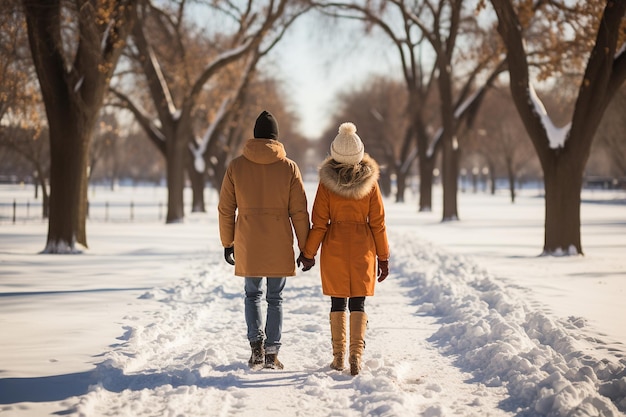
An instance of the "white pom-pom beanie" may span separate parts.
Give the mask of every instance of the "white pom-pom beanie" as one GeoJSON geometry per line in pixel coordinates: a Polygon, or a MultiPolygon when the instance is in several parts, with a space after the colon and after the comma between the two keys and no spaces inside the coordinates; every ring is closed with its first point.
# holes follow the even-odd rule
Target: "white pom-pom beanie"
{"type": "Polygon", "coordinates": [[[338,133],[331,145],[330,150],[331,157],[337,162],[349,164],[356,164],[360,162],[364,155],[364,146],[360,138],[356,133],[356,126],[350,122],[346,122],[339,125],[338,133]]]}

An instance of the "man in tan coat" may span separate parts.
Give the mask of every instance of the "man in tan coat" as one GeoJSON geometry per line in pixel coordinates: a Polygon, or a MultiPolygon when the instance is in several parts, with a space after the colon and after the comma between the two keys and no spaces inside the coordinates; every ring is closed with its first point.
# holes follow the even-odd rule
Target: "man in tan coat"
{"type": "Polygon", "coordinates": [[[247,327],[247,335],[252,352],[249,362],[250,368],[284,368],[277,356],[281,344],[282,322],[282,291],[286,282],[286,277],[295,275],[295,256],[293,248],[293,230],[296,236],[300,250],[304,249],[310,225],[305,192],[300,171],[296,163],[286,157],[285,149],[278,139],[278,125],[272,114],[264,110],[257,118],[254,129],[254,139],[250,139],[245,143],[242,155],[232,160],[228,167],[222,184],[218,206],[220,236],[226,261],[235,266],[235,275],[245,277],[245,316],[247,327]],[[264,330],[261,315],[262,281],[267,277],[267,316],[264,330]]]}

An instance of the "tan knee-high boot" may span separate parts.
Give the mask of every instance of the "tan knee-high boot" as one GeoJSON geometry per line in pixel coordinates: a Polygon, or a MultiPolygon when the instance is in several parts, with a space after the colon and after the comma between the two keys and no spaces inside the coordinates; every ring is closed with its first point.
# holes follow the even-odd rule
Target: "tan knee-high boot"
{"type": "Polygon", "coordinates": [[[333,360],[330,366],[333,369],[340,370],[344,370],[344,360],[346,348],[346,323],[347,321],[345,312],[331,312],[330,314],[331,336],[333,352],[333,360]]]}
{"type": "Polygon", "coordinates": [[[363,312],[351,312],[350,317],[350,350],[349,359],[351,374],[356,375],[360,372],[361,366],[361,357],[365,346],[365,342],[364,340],[367,322],[367,315],[363,312]]]}

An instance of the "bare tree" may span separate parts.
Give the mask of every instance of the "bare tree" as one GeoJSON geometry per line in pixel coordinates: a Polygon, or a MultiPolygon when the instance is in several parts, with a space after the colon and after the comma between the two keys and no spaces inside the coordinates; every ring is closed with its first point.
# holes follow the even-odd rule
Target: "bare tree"
{"type": "Polygon", "coordinates": [[[115,154],[116,148],[120,139],[120,128],[115,114],[111,112],[102,112],[98,120],[90,150],[89,178],[92,179],[94,174],[99,166],[103,164],[103,170],[108,169],[110,176],[110,187],[113,191],[116,179],[117,179],[118,161],[115,154]]]}
{"type": "Polygon", "coordinates": [[[27,23],[30,48],[39,81],[49,126],[51,159],[50,180],[50,213],[47,243],[43,253],[76,253],[76,242],[87,247],[86,221],[89,150],[91,134],[107,88],[127,36],[133,24],[132,14],[134,1],[126,0],[89,2],[84,0],[67,1],[51,0],[44,3],[32,0],[22,0],[27,23]]]}
{"type": "Polygon", "coordinates": [[[118,88],[114,92],[133,113],[150,138],[165,155],[167,167],[168,203],[167,223],[181,222],[184,217],[183,193],[185,168],[194,182],[194,210],[203,210],[202,191],[207,160],[212,163],[225,127],[235,106],[239,102],[259,59],[280,39],[286,28],[302,11],[282,20],[289,5],[294,3],[286,0],[261,2],[253,0],[247,0],[241,9],[236,3],[217,1],[211,2],[215,15],[232,22],[232,32],[216,33],[212,39],[214,53],[206,53],[212,58],[199,70],[193,73],[188,65],[177,68],[183,72],[176,74],[176,66],[166,66],[164,54],[158,54],[156,48],[146,34],[148,24],[154,25],[167,35],[169,49],[164,52],[176,57],[184,64],[193,56],[186,51],[189,43],[185,41],[185,1],[174,3],[175,11],[169,12],[159,9],[147,1],[140,9],[142,24],[135,27],[133,39],[159,123],[155,125],[151,116],[118,88]],[[199,101],[207,87],[217,93],[212,97],[216,102],[212,107],[213,120],[198,141],[194,132],[197,120],[196,113],[199,101]],[[275,31],[280,21],[283,26],[276,36],[275,31]],[[181,78],[187,81],[178,84],[174,81],[181,78]],[[224,72],[225,67],[231,71],[224,72]]]}
{"type": "Polygon", "coordinates": [[[374,28],[379,28],[397,50],[401,61],[402,71],[408,94],[408,99],[405,111],[407,120],[412,122],[406,126],[406,131],[401,135],[403,142],[400,151],[391,167],[395,171],[397,182],[396,201],[404,201],[405,180],[412,162],[419,155],[420,179],[420,209],[431,210],[431,175],[426,179],[425,171],[432,171],[434,164],[434,156],[431,160],[427,154],[429,137],[426,120],[432,119],[431,107],[426,105],[434,87],[434,70],[428,68],[429,64],[424,58],[421,49],[425,39],[424,34],[420,31],[406,14],[394,14],[389,10],[397,3],[381,1],[372,2],[358,1],[347,2],[315,1],[315,5],[328,15],[341,19],[356,19],[364,22],[365,30],[369,32],[374,28]]]}
{"type": "MultiPolygon", "coordinates": [[[[528,53],[524,45],[524,29],[527,24],[528,9],[523,7],[518,11],[511,0],[491,0],[498,17],[498,30],[506,46],[512,96],[518,111],[532,141],[544,171],[545,193],[545,213],[544,254],[582,254],[580,222],[580,197],[584,168],[588,159],[595,132],[609,103],[626,78],[626,50],[623,46],[623,18],[626,11],[626,2],[610,0],[601,2],[578,2],[575,6],[588,13],[576,22],[587,25],[579,32],[595,34],[595,40],[587,57],[586,66],[579,89],[571,121],[566,127],[556,128],[535,92],[530,81],[528,53]],[[600,7],[599,14],[589,8],[600,7]]],[[[561,3],[560,10],[574,8],[561,3]]]]}
{"type": "Polygon", "coordinates": [[[35,198],[38,198],[40,188],[42,193],[42,217],[48,218],[49,198],[47,180],[49,176],[49,152],[48,135],[41,96],[37,84],[37,79],[28,50],[28,40],[26,27],[18,0],[6,0],[0,11],[0,145],[14,156],[18,154],[18,159],[26,162],[35,182],[35,198]]]}
{"type": "MultiPolygon", "coordinates": [[[[366,150],[381,166],[381,190],[385,195],[390,195],[390,174],[409,173],[401,167],[410,151],[407,146],[415,142],[406,138],[410,123],[406,115],[406,109],[408,97],[404,83],[381,76],[371,76],[356,89],[339,92],[336,102],[340,103],[333,114],[335,121],[330,129],[326,132],[321,140],[324,154],[328,153],[329,147],[337,132],[337,126],[344,121],[352,121],[357,125],[358,133],[366,146],[366,150]]],[[[396,187],[405,187],[404,178],[397,179],[396,187]]],[[[397,190],[396,197],[404,195],[404,190],[397,190]]]]}
{"type": "MultiPolygon", "coordinates": [[[[367,28],[378,27],[391,40],[398,52],[408,93],[407,118],[411,121],[404,136],[405,140],[396,172],[399,193],[404,191],[403,182],[414,158],[419,157],[420,185],[420,211],[430,211],[432,206],[432,175],[438,149],[442,149],[444,188],[443,221],[458,219],[457,209],[458,143],[456,135],[461,123],[474,114],[488,86],[504,68],[497,60],[497,49],[489,49],[490,44],[481,40],[487,35],[476,24],[472,12],[463,7],[463,0],[448,0],[407,2],[399,0],[348,2],[315,2],[319,6],[339,17],[363,20],[367,28]],[[466,44],[479,44],[482,48],[459,54],[458,47],[461,38],[466,39],[466,44]],[[434,117],[431,113],[433,95],[437,98],[439,110],[434,117]],[[460,62],[470,69],[463,72],[454,70],[460,62]],[[478,77],[486,72],[484,83],[477,83],[478,77]]],[[[402,201],[403,197],[399,194],[396,201],[402,201]]]]}
{"type": "Polygon", "coordinates": [[[537,159],[508,91],[499,87],[493,89],[491,94],[486,97],[476,118],[473,131],[469,132],[470,137],[466,140],[464,150],[468,152],[468,157],[479,155],[486,165],[482,167],[475,157],[465,162],[464,170],[468,176],[472,177],[482,173],[483,168],[487,168],[491,181],[491,192],[495,194],[495,186],[498,176],[507,177],[511,201],[515,203],[516,193],[516,185],[520,176],[524,173],[532,172],[532,162],[537,159]]]}
{"type": "MultiPolygon", "coordinates": [[[[234,152],[242,141],[240,121],[245,120],[244,115],[252,110],[256,119],[259,107],[264,108],[271,103],[277,103],[276,110],[285,109],[285,104],[277,95],[278,90],[274,80],[257,79],[257,67],[262,58],[266,56],[281,40],[287,31],[298,18],[309,11],[311,7],[305,1],[297,0],[271,0],[267,3],[257,3],[264,7],[263,14],[265,18],[262,22],[262,27],[258,39],[243,65],[243,70],[239,72],[239,78],[228,84],[234,86],[222,101],[218,110],[212,120],[208,121],[208,126],[199,141],[194,141],[190,147],[194,156],[195,175],[204,174],[206,167],[213,174],[209,176],[215,189],[219,189],[226,170],[225,163],[235,156],[234,152]],[[249,108],[255,104],[255,89],[258,96],[264,98],[256,105],[255,111],[249,108]],[[229,135],[223,135],[223,130],[228,131],[229,135]],[[228,138],[224,145],[224,137],[228,138]]],[[[255,0],[248,0],[248,8],[253,11],[255,0]]]]}

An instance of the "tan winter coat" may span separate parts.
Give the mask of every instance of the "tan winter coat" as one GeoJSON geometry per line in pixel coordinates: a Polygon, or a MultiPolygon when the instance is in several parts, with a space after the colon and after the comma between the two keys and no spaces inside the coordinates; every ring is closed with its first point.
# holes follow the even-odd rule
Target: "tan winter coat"
{"type": "Polygon", "coordinates": [[[235,268],[235,275],[245,277],[282,277],[295,275],[295,256],[293,248],[293,226],[300,249],[304,247],[310,226],[306,197],[300,172],[296,163],[286,157],[286,153],[282,144],[276,140],[264,139],[250,139],[244,144],[243,155],[231,160],[222,184],[218,206],[220,238],[224,247],[234,246],[235,268]]]}
{"type": "Polygon", "coordinates": [[[321,243],[320,265],[323,294],[341,298],[374,295],[377,266],[377,259],[386,260],[390,257],[385,222],[385,216],[381,193],[377,182],[379,175],[378,164],[366,153],[361,163],[361,176],[348,175],[341,178],[340,168],[346,166],[339,164],[331,158],[326,159],[319,170],[320,181],[314,203],[312,214],[312,226],[303,252],[306,257],[314,258],[321,243]]]}

